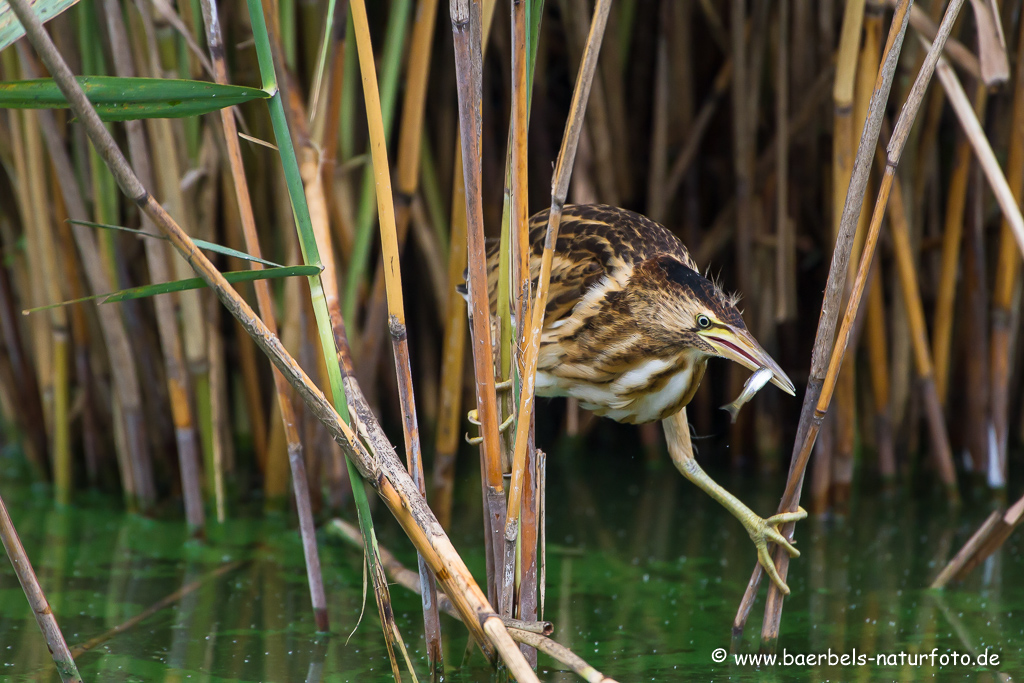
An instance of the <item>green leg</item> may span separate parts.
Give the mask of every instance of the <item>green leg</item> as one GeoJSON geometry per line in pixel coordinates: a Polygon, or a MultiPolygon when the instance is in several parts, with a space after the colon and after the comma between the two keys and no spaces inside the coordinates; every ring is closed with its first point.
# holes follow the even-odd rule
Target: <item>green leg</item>
{"type": "Polygon", "coordinates": [[[783,594],[789,595],[790,590],[778,573],[766,546],[770,540],[786,550],[792,558],[801,554],[777,529],[777,525],[802,520],[808,515],[801,507],[795,512],[777,514],[767,519],[761,518],[741,501],[718,484],[702,470],[693,455],[692,446],[685,407],[677,413],[663,420],[669,451],[673,462],[683,475],[731,512],[744,526],[756,546],[759,562],[783,594]]]}

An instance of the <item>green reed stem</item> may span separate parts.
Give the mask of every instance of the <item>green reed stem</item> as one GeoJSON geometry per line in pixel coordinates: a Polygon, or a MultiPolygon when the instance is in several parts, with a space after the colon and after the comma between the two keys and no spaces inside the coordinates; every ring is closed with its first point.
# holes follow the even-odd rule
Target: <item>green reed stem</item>
{"type": "MultiPolygon", "coordinates": [[[[278,87],[261,0],[247,0],[264,88],[273,94],[268,102],[277,144],[291,201],[304,263],[320,266],[320,259],[293,144],[285,115],[284,105],[278,87]]],[[[350,423],[350,419],[332,326],[320,277],[316,275],[309,278],[313,308],[330,384],[333,405],[343,420],[350,423]]],[[[379,566],[379,553],[367,496],[360,474],[350,459],[345,458],[361,531],[366,547],[372,549],[366,555],[371,577],[383,576],[383,570],[379,566]]],[[[387,585],[377,585],[375,580],[375,590],[387,594],[387,585]]],[[[381,619],[385,622],[386,616],[381,614],[381,619]]]]}

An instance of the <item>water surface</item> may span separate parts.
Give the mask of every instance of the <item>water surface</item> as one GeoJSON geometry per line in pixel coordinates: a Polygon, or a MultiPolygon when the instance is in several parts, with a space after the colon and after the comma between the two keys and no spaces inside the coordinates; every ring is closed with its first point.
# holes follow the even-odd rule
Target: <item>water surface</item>
{"type": "MultiPolygon", "coordinates": [[[[792,564],[778,655],[840,654],[999,654],[997,667],[895,664],[756,666],[712,661],[716,648],[730,648],[730,626],[755,558],[752,544],[735,519],[664,464],[653,468],[641,458],[591,454],[551,459],[548,495],[548,557],[545,617],[555,622],[557,639],[618,681],[718,680],[749,681],[898,680],[902,681],[1021,680],[1024,669],[1024,560],[1020,533],[962,584],[940,594],[923,588],[989,512],[983,503],[968,503],[959,515],[948,514],[941,499],[908,502],[909,493],[887,498],[867,489],[855,495],[850,518],[805,522],[797,535],[802,556],[792,564]]],[[[223,526],[211,524],[207,543],[189,541],[176,510],[167,511],[155,519],[121,513],[118,499],[84,495],[70,509],[54,510],[48,489],[26,485],[12,462],[0,460],[0,489],[70,645],[88,641],[227,562],[243,564],[78,658],[81,672],[88,681],[391,681],[373,600],[350,640],[362,606],[361,557],[321,530],[321,551],[333,633],[316,635],[309,604],[300,544],[292,517],[265,517],[242,508],[223,526]]],[[[57,681],[47,650],[8,561],[0,561],[0,680],[57,681]]],[[[477,484],[470,470],[462,481],[453,541],[478,579],[484,574],[477,484]]],[[[443,616],[449,681],[488,681],[492,675],[478,651],[465,658],[467,635],[461,624],[443,616]]],[[[777,478],[737,477],[712,469],[722,483],[762,514],[773,508],[784,483],[777,478]]],[[[423,678],[426,671],[418,597],[395,585],[391,589],[398,621],[423,678]]],[[[382,542],[413,567],[414,552],[382,505],[375,514],[382,542]]],[[[764,591],[736,653],[756,653],[764,591]]],[[[541,655],[540,678],[551,681],[581,680],[541,655]]]]}

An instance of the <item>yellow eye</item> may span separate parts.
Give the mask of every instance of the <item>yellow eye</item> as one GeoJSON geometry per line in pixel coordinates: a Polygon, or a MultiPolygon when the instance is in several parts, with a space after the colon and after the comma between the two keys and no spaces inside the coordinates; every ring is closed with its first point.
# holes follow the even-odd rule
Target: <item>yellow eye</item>
{"type": "Polygon", "coordinates": [[[703,329],[706,329],[710,327],[711,323],[710,319],[705,315],[702,314],[697,316],[696,320],[699,327],[703,329]]]}

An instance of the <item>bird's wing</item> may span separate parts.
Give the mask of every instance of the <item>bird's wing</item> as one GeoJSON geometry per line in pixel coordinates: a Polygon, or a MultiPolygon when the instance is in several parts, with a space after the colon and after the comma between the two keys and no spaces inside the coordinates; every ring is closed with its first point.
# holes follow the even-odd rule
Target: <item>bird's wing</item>
{"type": "MultiPolygon", "coordinates": [[[[685,265],[696,270],[696,265],[679,239],[665,228],[645,217],[624,209],[603,205],[568,205],[564,207],[554,254],[544,325],[548,327],[569,315],[574,307],[592,287],[607,277],[625,284],[634,264],[658,255],[672,255],[685,265]]],[[[529,237],[531,245],[530,264],[534,292],[539,274],[549,214],[547,209],[531,217],[529,223],[529,237]]],[[[495,245],[488,249],[489,288],[492,304],[496,300],[498,249],[495,245]]]]}

